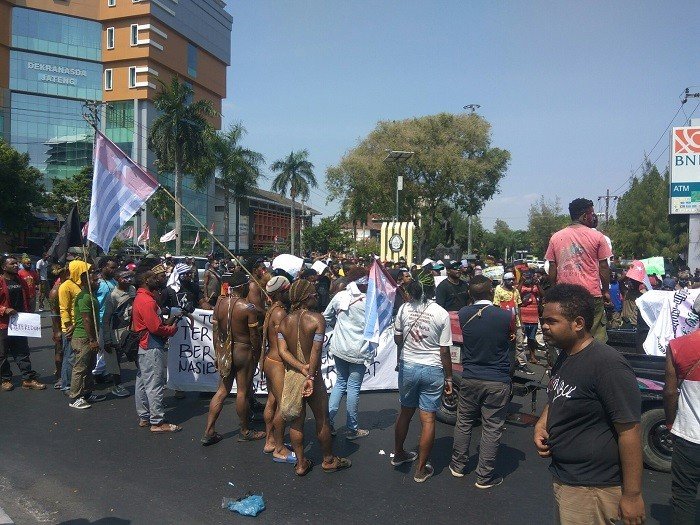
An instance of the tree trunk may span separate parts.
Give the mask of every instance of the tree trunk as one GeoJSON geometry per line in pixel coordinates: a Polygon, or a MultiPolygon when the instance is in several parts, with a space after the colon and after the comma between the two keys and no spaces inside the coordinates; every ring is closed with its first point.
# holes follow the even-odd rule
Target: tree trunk
{"type": "Polygon", "coordinates": [[[290,221],[291,225],[290,238],[290,253],[295,256],[295,194],[293,191],[291,194],[291,216],[290,221]]]}
{"type": "MultiPolygon", "coordinates": [[[[181,236],[182,230],[182,211],[181,206],[176,203],[175,205],[174,214],[176,238],[175,240],[176,244],[175,253],[177,255],[181,255],[181,250],[182,240],[181,236]]],[[[175,197],[178,203],[182,203],[182,178],[181,169],[178,161],[176,161],[174,166],[175,192],[175,197]]]]}
{"type": "Polygon", "coordinates": [[[240,204],[241,200],[239,195],[237,195],[235,201],[236,205],[235,228],[235,249],[237,257],[240,253],[240,226],[239,222],[240,216],[240,204]]]}
{"type": "Polygon", "coordinates": [[[230,195],[229,190],[226,186],[224,189],[224,223],[223,238],[223,242],[227,249],[229,249],[229,238],[230,234],[229,230],[230,214],[230,195]]]}

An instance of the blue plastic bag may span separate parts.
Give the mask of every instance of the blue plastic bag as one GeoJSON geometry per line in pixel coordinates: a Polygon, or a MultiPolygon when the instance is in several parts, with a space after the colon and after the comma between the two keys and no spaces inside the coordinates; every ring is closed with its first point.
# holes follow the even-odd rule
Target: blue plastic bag
{"type": "Polygon", "coordinates": [[[230,498],[222,498],[222,507],[245,516],[256,516],[266,508],[262,495],[256,495],[254,494],[239,500],[234,500],[230,498]]]}

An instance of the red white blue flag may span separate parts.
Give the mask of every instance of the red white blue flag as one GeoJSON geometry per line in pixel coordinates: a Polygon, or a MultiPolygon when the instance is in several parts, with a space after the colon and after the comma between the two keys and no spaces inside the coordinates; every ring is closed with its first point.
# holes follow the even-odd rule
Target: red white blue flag
{"type": "Polygon", "coordinates": [[[365,339],[371,343],[378,344],[381,333],[390,326],[397,285],[394,280],[384,267],[383,267],[376,258],[370,270],[366,299],[365,320],[365,328],[364,335],[365,339]]]}
{"type": "Polygon", "coordinates": [[[88,239],[98,245],[107,253],[112,241],[119,231],[133,216],[158,188],[158,181],[133,161],[116,145],[97,130],[96,134],[94,160],[94,169],[88,235],[88,239]]]}

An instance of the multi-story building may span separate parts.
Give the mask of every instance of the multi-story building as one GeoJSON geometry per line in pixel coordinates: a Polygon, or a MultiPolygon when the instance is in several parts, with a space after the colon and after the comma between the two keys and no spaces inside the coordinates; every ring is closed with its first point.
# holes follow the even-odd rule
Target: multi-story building
{"type": "MultiPolygon", "coordinates": [[[[30,155],[31,163],[43,173],[45,185],[49,190],[53,179],[70,176],[92,162],[93,130],[83,118],[85,100],[102,102],[99,122],[102,130],[137,162],[154,172],[155,155],[147,149],[148,128],[157,115],[153,103],[160,81],[166,83],[175,75],[192,86],[195,99],[210,100],[218,112],[226,95],[226,69],[230,62],[230,40],[232,19],[221,0],[0,0],[0,135],[15,148],[30,155]]],[[[206,224],[213,218],[214,182],[205,192],[196,191],[185,177],[183,203],[206,224]]],[[[140,213],[136,219],[135,235],[141,231],[148,213],[140,213]]],[[[183,239],[195,234],[183,215],[184,224],[183,239]]],[[[218,116],[212,123],[219,129],[221,122],[218,116]]],[[[172,177],[160,175],[166,184],[172,177]]]]}

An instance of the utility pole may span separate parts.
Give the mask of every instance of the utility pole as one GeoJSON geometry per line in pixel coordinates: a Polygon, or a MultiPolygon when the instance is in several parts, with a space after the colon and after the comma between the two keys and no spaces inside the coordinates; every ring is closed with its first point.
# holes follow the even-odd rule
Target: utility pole
{"type": "Polygon", "coordinates": [[[598,196],[598,201],[605,198],[605,226],[607,227],[609,223],[610,213],[610,204],[611,198],[614,202],[620,198],[614,195],[610,196],[610,191],[608,188],[606,191],[606,195],[602,196],[598,196]]]}

